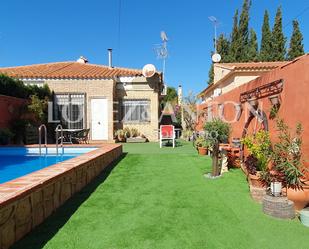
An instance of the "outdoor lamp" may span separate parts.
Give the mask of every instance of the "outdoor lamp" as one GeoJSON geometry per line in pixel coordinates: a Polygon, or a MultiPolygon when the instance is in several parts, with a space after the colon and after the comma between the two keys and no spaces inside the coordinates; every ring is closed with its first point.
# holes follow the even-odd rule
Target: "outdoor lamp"
{"type": "Polygon", "coordinates": [[[281,103],[281,100],[279,95],[272,95],[274,96],[270,96],[269,99],[272,105],[272,106],[279,107],[281,103]]]}
{"type": "Polygon", "coordinates": [[[243,110],[242,107],[243,106],[239,103],[234,105],[236,114],[236,118],[238,122],[240,118],[243,110]]]}
{"type": "Polygon", "coordinates": [[[248,99],[248,102],[250,105],[251,106],[255,109],[257,109],[259,102],[258,104],[258,99],[255,97],[251,97],[253,98],[248,99]]]}

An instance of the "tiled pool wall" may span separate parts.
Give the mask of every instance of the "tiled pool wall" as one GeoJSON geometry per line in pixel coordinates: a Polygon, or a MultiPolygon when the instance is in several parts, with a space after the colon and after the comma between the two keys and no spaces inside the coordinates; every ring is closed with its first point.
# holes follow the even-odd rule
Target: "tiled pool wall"
{"type": "Polygon", "coordinates": [[[79,191],[97,176],[110,164],[122,155],[122,146],[115,144],[106,144],[96,150],[87,153],[80,156],[40,170],[6,183],[0,185],[0,248],[4,249],[8,248],[42,222],[75,193],[79,191]]]}

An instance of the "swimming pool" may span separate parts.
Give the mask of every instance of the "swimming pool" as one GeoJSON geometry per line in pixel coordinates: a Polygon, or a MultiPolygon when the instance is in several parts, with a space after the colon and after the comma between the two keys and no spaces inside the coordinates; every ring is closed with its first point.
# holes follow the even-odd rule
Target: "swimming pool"
{"type": "Polygon", "coordinates": [[[5,148],[0,148],[0,184],[17,178],[28,174],[38,170],[42,169],[51,165],[56,164],[94,150],[97,148],[93,147],[81,148],[76,147],[72,147],[64,148],[62,155],[62,149],[59,149],[59,155],[56,154],[56,148],[47,148],[47,155],[45,152],[45,148],[42,148],[42,155],[40,156],[39,152],[39,148],[15,147],[7,147],[5,148]]]}

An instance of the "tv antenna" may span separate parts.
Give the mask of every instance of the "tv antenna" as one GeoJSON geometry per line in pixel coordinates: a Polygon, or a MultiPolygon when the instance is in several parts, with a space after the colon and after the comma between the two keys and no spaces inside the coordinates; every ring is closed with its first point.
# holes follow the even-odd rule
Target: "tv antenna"
{"type": "Polygon", "coordinates": [[[217,53],[217,29],[219,25],[220,24],[218,19],[217,18],[213,16],[209,16],[208,18],[212,23],[214,27],[214,44],[215,52],[212,56],[213,63],[214,62],[220,62],[221,58],[220,54],[217,53]]]}
{"type": "MultiPolygon", "coordinates": [[[[161,44],[156,45],[155,50],[158,59],[162,59],[163,65],[162,67],[163,79],[165,75],[166,61],[166,60],[168,56],[167,43],[169,39],[168,38],[165,32],[166,31],[161,31],[160,35],[162,42],[161,44]]],[[[163,80],[164,82],[164,79],[163,80]]]]}

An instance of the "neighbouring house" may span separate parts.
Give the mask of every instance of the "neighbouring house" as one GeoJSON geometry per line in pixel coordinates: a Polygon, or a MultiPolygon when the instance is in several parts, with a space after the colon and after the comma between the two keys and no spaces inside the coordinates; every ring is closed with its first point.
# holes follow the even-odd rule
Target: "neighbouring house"
{"type": "Polygon", "coordinates": [[[210,100],[221,95],[230,91],[233,89],[261,76],[266,73],[274,69],[287,63],[288,62],[251,62],[247,63],[214,63],[214,83],[210,85],[201,92],[200,91],[199,97],[205,102],[210,100]]]}
{"type": "MultiPolygon", "coordinates": [[[[298,122],[302,124],[303,132],[303,150],[305,163],[309,168],[309,123],[308,119],[309,115],[309,101],[307,97],[309,94],[309,53],[292,61],[285,63],[255,79],[241,85],[223,94],[201,104],[198,107],[201,113],[198,126],[198,130],[202,130],[204,124],[207,120],[209,114],[213,117],[219,117],[232,124],[232,130],[231,139],[236,138],[241,138],[248,134],[253,134],[260,129],[264,129],[269,130],[272,140],[275,140],[277,136],[277,131],[274,118],[272,113],[275,109],[278,115],[294,130],[298,122]],[[249,103],[256,98],[257,102],[255,111],[251,111],[249,103]],[[278,108],[277,111],[274,107],[278,108]]],[[[309,179],[309,172],[306,178],[309,179]]]]}
{"type": "Polygon", "coordinates": [[[81,129],[90,128],[90,139],[93,141],[113,141],[115,130],[127,127],[132,127],[136,128],[150,140],[158,140],[158,134],[157,134],[159,119],[159,103],[163,86],[161,73],[155,73],[153,77],[148,78],[144,77],[141,70],[116,67],[111,66],[111,58],[108,66],[91,64],[83,57],[74,62],[62,62],[21,66],[4,68],[0,68],[0,73],[22,80],[26,84],[34,84],[40,86],[47,84],[54,94],[53,107],[54,113],[53,120],[60,120],[64,127],[70,129],[81,129]]]}

